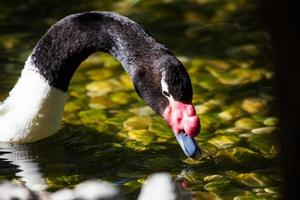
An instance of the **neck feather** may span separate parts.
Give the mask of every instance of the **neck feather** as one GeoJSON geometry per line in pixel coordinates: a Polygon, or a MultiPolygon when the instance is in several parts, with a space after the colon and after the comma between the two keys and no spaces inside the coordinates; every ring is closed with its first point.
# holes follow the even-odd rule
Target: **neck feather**
{"type": "Polygon", "coordinates": [[[157,59],[165,49],[162,45],[158,43],[143,30],[139,25],[127,18],[118,14],[109,12],[91,12],[72,15],[63,19],[50,28],[48,32],[41,38],[34,50],[32,57],[35,65],[43,77],[48,81],[50,85],[55,87],[63,91],[67,91],[70,80],[76,70],[82,61],[86,59],[89,55],[97,51],[108,52],[120,61],[130,76],[134,76],[135,72],[138,68],[151,68],[153,65],[153,60],[157,59]]]}
{"type": "Polygon", "coordinates": [[[33,63],[31,57],[29,57],[22,72],[21,76],[7,98],[0,107],[0,127],[1,133],[0,142],[13,142],[24,143],[33,142],[47,137],[55,133],[60,127],[62,117],[66,98],[66,93],[53,87],[48,84],[47,80],[36,71],[33,63]]]}

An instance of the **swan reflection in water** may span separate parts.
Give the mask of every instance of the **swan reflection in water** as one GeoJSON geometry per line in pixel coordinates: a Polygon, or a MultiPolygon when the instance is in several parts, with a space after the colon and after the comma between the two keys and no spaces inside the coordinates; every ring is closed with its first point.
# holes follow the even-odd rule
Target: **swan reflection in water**
{"type": "MultiPolygon", "coordinates": [[[[153,173],[152,169],[154,168],[158,171],[166,167],[155,162],[160,155],[171,156],[179,147],[175,144],[168,145],[167,149],[154,150],[150,149],[143,152],[137,152],[125,146],[115,146],[115,144],[123,144],[123,141],[111,134],[101,133],[94,129],[79,125],[65,124],[61,130],[55,136],[39,142],[26,144],[0,143],[0,177],[11,180],[15,178],[23,182],[26,186],[35,191],[39,191],[52,188],[54,182],[55,189],[58,189],[56,184],[58,183],[59,187],[73,185],[88,179],[100,178],[117,184],[119,185],[131,179],[126,176],[139,178],[153,173]],[[62,180],[58,177],[72,177],[74,174],[78,179],[68,181],[62,180]],[[153,162],[144,163],[145,159],[149,160],[153,159],[153,162]],[[144,169],[151,169],[150,171],[144,169]]],[[[180,158],[174,163],[180,163],[180,158]]]]}
{"type": "MultiPolygon", "coordinates": [[[[45,155],[49,156],[49,150],[45,150],[44,147],[44,152],[36,149],[40,148],[33,144],[18,144],[4,143],[0,143],[0,174],[5,173],[4,175],[6,178],[8,174],[15,176],[21,181],[29,188],[35,191],[39,191],[47,189],[47,183],[42,170],[41,164],[45,155]]],[[[60,149],[55,148],[55,152],[51,152],[51,154],[61,158],[64,157],[63,148],[58,148],[60,149]],[[56,151],[59,150],[59,152],[56,151]]]]}

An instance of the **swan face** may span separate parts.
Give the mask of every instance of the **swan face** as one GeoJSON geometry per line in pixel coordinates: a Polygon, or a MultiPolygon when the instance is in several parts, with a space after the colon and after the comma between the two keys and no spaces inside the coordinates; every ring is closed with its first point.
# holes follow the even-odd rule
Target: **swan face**
{"type": "Polygon", "coordinates": [[[197,115],[194,107],[192,103],[192,86],[188,74],[182,64],[173,57],[169,56],[154,62],[155,68],[160,70],[155,70],[149,71],[144,69],[136,72],[133,80],[136,91],[147,104],[164,118],[173,131],[175,136],[187,157],[195,158],[200,156],[201,152],[197,144],[193,138],[198,135],[200,131],[200,121],[197,115]]]}
{"type": "Polygon", "coordinates": [[[175,136],[179,143],[182,149],[187,156],[193,158],[198,158],[201,153],[200,149],[194,139],[194,138],[200,131],[200,121],[197,115],[194,107],[192,103],[192,87],[190,79],[186,71],[180,62],[179,64],[168,67],[167,70],[163,71],[161,81],[161,92],[164,97],[168,99],[168,103],[164,110],[162,115],[165,120],[169,125],[173,131],[175,136]]]}

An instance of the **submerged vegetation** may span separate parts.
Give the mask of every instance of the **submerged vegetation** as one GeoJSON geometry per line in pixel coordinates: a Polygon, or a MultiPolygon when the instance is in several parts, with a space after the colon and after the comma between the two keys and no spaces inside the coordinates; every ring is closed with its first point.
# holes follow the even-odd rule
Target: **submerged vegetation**
{"type": "Polygon", "coordinates": [[[64,187],[71,187],[82,181],[92,178],[101,178],[123,187],[130,197],[136,197],[141,185],[149,174],[164,171],[170,172],[183,187],[192,192],[196,199],[280,199],[283,182],[279,162],[280,153],[278,135],[279,130],[276,103],[273,93],[273,80],[274,74],[270,57],[272,51],[268,36],[257,18],[255,2],[244,0],[231,0],[227,1],[215,0],[155,0],[83,1],[67,0],[63,2],[52,0],[47,3],[35,0],[25,0],[16,4],[16,0],[4,2],[0,9],[0,100],[4,100],[9,91],[13,86],[22,68],[23,63],[40,36],[56,21],[67,14],[91,10],[112,10],[128,16],[143,25],[159,42],[166,44],[185,66],[191,76],[194,92],[193,102],[201,121],[202,131],[196,139],[203,151],[202,159],[193,161],[185,157],[172,133],[163,120],[144,104],[135,92],[130,79],[116,60],[108,54],[96,53],[83,63],[73,78],[69,91],[69,97],[65,108],[64,123],[58,134],[48,139],[29,145],[0,145],[0,180],[13,179],[24,181],[28,180],[28,173],[39,173],[42,181],[37,184],[46,185],[48,191],[54,191],[64,187]],[[23,167],[21,162],[13,162],[8,154],[18,155],[18,159],[32,164],[32,168],[23,167]]]}

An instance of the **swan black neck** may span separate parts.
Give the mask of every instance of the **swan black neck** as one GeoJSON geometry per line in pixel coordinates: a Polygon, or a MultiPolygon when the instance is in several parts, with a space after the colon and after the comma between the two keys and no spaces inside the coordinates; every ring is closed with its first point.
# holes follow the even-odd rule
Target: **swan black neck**
{"type": "Polygon", "coordinates": [[[166,107],[169,103],[168,99],[162,94],[162,85],[167,85],[168,91],[175,101],[191,103],[192,99],[192,88],[190,79],[183,65],[171,54],[169,50],[162,45],[158,43],[149,35],[136,23],[129,19],[115,13],[107,12],[87,12],[68,16],[51,27],[38,43],[33,52],[31,60],[39,72],[47,81],[52,86],[66,92],[68,89],[69,83],[79,64],[91,54],[97,51],[101,51],[109,53],[118,59],[131,77],[134,85],[137,92],[144,100],[148,104],[157,112],[162,115],[166,107]]]}
{"type": "Polygon", "coordinates": [[[133,77],[136,71],[140,68],[147,71],[151,68],[154,60],[159,59],[161,55],[165,55],[168,50],[158,43],[143,30],[139,25],[127,18],[111,12],[89,12],[69,16],[63,19],[51,27],[38,43],[33,52],[32,57],[35,66],[50,85],[67,92],[70,80],[78,66],[84,60],[91,54],[97,51],[101,51],[110,53],[120,61],[127,72],[133,77]]]}

